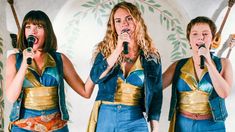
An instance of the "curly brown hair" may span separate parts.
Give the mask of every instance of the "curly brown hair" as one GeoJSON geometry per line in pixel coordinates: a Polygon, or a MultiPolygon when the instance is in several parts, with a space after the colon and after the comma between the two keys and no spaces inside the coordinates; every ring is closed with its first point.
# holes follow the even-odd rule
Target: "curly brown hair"
{"type": "MultiPolygon", "coordinates": [[[[96,47],[95,51],[93,54],[93,60],[94,60],[96,56],[100,51],[104,56],[106,59],[112,52],[115,48],[116,48],[118,35],[115,29],[114,19],[114,15],[119,8],[125,9],[126,10],[130,13],[133,18],[135,23],[136,23],[136,29],[134,35],[134,36],[137,40],[137,44],[139,45],[140,49],[141,50],[142,50],[145,56],[146,57],[151,54],[157,56],[157,59],[160,59],[160,56],[157,50],[154,46],[153,42],[149,35],[147,31],[147,28],[141,15],[141,13],[136,6],[131,3],[127,2],[121,2],[116,5],[115,5],[111,11],[107,25],[107,30],[104,38],[101,42],[100,41],[96,47]]],[[[123,57],[121,56],[120,55],[118,59],[120,63],[120,61],[123,60],[123,57]]]]}

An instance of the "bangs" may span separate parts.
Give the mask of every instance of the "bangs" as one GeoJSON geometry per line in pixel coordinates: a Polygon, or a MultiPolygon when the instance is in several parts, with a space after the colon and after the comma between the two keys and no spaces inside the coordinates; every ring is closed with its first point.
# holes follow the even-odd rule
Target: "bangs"
{"type": "Polygon", "coordinates": [[[46,20],[47,22],[45,15],[42,13],[37,13],[40,11],[33,11],[29,13],[25,16],[24,24],[23,25],[25,26],[27,24],[42,25],[45,29],[46,24],[46,20]]]}
{"type": "Polygon", "coordinates": [[[26,20],[24,24],[24,25],[31,24],[35,25],[39,25],[43,26],[44,29],[46,25],[44,21],[30,18],[31,19],[26,20]]]}

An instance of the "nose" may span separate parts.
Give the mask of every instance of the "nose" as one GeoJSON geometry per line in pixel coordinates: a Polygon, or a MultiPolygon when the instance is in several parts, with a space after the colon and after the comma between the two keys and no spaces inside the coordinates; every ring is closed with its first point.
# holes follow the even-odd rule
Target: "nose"
{"type": "Polygon", "coordinates": [[[123,27],[128,26],[129,23],[128,22],[125,18],[122,23],[122,25],[123,27]]]}
{"type": "Polygon", "coordinates": [[[198,39],[200,40],[204,40],[205,39],[205,35],[204,34],[200,34],[198,39]]]}
{"type": "Polygon", "coordinates": [[[31,34],[33,35],[37,34],[38,30],[37,27],[33,27],[31,30],[31,34]]]}

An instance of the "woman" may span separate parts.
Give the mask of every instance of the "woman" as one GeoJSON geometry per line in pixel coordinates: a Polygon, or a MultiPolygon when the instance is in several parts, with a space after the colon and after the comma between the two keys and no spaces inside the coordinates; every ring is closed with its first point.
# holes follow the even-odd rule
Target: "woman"
{"type": "Polygon", "coordinates": [[[183,132],[197,132],[201,131],[205,132],[208,131],[225,132],[225,127],[224,122],[227,116],[227,113],[225,105],[225,98],[229,95],[232,85],[233,76],[232,67],[229,59],[223,58],[219,58],[209,52],[212,45],[212,40],[214,39],[216,31],[216,27],[213,21],[206,17],[201,16],[191,20],[187,27],[187,38],[189,41],[192,51],[192,57],[180,60],[174,63],[164,72],[163,77],[163,88],[165,88],[172,83],[172,93],[170,111],[169,115],[169,119],[171,122],[171,126],[170,131],[183,132]],[[203,60],[205,64],[203,69],[203,60]]]}
{"type": "Polygon", "coordinates": [[[158,124],[162,103],[162,83],[161,70],[160,57],[156,49],[153,45],[152,39],[148,35],[146,26],[140,12],[137,7],[130,3],[126,2],[121,2],[114,6],[112,10],[108,21],[106,34],[103,40],[98,45],[94,54],[94,63],[90,73],[90,76],[93,82],[99,85],[99,89],[95,104],[88,128],[89,132],[93,131],[100,132],[120,131],[131,132],[135,131],[148,132],[148,127],[143,114],[144,110],[150,122],[152,131],[158,131],[158,124]]]}
{"type": "Polygon", "coordinates": [[[11,126],[11,131],[54,131],[58,132],[63,131],[68,131],[67,122],[69,118],[68,112],[66,107],[63,78],[78,94],[86,98],[89,98],[93,90],[94,85],[89,77],[85,85],[76,72],[71,62],[64,54],[56,52],[57,48],[57,41],[50,21],[48,17],[44,12],[31,10],[33,11],[28,12],[24,18],[21,31],[19,35],[18,45],[17,45],[20,52],[9,56],[7,60],[6,79],[6,93],[8,100],[14,103],[10,116],[11,126]],[[26,62],[31,58],[31,64],[26,62]],[[32,48],[27,46],[32,43],[32,48]]]}

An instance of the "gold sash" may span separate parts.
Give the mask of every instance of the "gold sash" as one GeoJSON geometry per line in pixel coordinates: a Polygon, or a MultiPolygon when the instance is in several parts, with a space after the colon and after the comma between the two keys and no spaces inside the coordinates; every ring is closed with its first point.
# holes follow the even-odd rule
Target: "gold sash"
{"type": "Polygon", "coordinates": [[[210,107],[209,104],[209,94],[205,92],[198,90],[193,90],[195,91],[184,92],[180,92],[179,94],[180,98],[179,103],[179,111],[183,111],[195,114],[206,115],[211,113],[210,107]]]}
{"type": "Polygon", "coordinates": [[[126,83],[120,78],[118,78],[117,83],[118,83],[117,88],[117,90],[115,94],[115,104],[119,104],[130,105],[138,105],[140,104],[140,100],[142,97],[142,90],[143,92],[142,88],[140,88],[136,86],[132,85],[128,83],[126,83]]]}
{"type": "Polygon", "coordinates": [[[24,107],[28,109],[39,110],[48,110],[54,108],[56,108],[58,105],[58,100],[57,87],[35,87],[33,88],[25,88],[24,93],[24,98],[25,96],[23,103],[24,107]]]}

